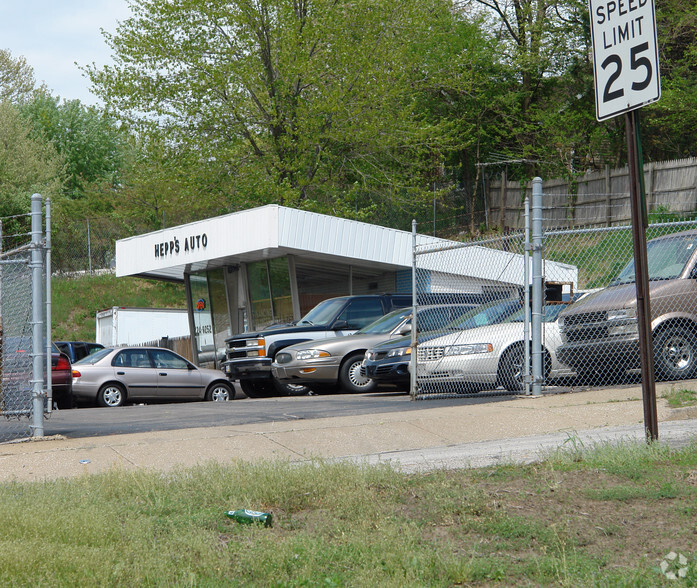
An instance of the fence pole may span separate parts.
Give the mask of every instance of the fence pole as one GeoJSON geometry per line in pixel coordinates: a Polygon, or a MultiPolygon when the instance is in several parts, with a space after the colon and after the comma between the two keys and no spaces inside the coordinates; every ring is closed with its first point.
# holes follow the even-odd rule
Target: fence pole
{"type": "MultiPolygon", "coordinates": [[[[33,367],[32,372],[32,423],[31,428],[33,437],[43,437],[44,432],[43,427],[44,398],[43,381],[43,329],[42,318],[43,310],[42,297],[43,292],[41,239],[42,235],[42,198],[40,194],[33,194],[31,198],[31,259],[30,266],[32,270],[32,325],[33,329],[32,348],[33,367]]],[[[50,361],[49,355],[46,361],[50,361]]]]}
{"type": "Polygon", "coordinates": [[[91,240],[90,227],[89,218],[86,219],[87,233],[88,258],[88,264],[90,276],[92,273],[91,249],[91,240]]]}
{"type": "Polygon", "coordinates": [[[529,198],[526,196],[524,203],[524,236],[524,305],[525,309],[524,316],[524,335],[523,339],[525,347],[524,352],[524,391],[525,395],[530,395],[530,316],[529,312],[530,306],[530,269],[529,265],[530,259],[530,205],[529,198]]]}
{"type": "Polygon", "coordinates": [[[531,337],[532,351],[532,374],[533,378],[532,389],[532,396],[541,396],[541,384],[543,377],[541,339],[542,293],[542,179],[536,176],[532,182],[532,246],[533,250],[532,271],[532,298],[531,323],[532,333],[531,337]]]}
{"type": "Polygon", "coordinates": [[[417,328],[416,313],[417,296],[416,291],[416,247],[417,241],[416,237],[417,223],[414,218],[412,221],[412,319],[411,342],[410,367],[410,379],[411,401],[415,400],[417,395],[417,352],[416,348],[417,340],[416,332],[417,328]]]}
{"type": "MultiPolygon", "coordinates": [[[[2,267],[0,264],[0,339],[2,334],[2,276],[2,267]]],[[[2,225],[2,220],[0,220],[0,259],[2,259],[3,246],[2,225]]]]}
{"type": "Polygon", "coordinates": [[[51,205],[50,198],[47,196],[45,205],[46,213],[45,259],[46,277],[46,300],[45,304],[46,308],[46,351],[47,363],[46,368],[47,400],[46,407],[47,413],[51,413],[53,404],[52,389],[52,368],[51,364],[48,360],[52,353],[52,302],[51,279],[51,205]]]}

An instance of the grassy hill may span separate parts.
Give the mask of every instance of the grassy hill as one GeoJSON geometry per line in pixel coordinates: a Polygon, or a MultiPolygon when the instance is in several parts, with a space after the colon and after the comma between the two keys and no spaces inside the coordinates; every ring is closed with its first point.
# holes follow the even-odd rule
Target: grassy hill
{"type": "Polygon", "coordinates": [[[117,278],[113,275],[86,276],[77,278],[56,278],[52,280],[52,316],[53,338],[57,340],[80,340],[95,341],[96,312],[115,306],[147,307],[158,308],[186,308],[186,302],[184,285],[138,278],[124,277],[117,278]]]}

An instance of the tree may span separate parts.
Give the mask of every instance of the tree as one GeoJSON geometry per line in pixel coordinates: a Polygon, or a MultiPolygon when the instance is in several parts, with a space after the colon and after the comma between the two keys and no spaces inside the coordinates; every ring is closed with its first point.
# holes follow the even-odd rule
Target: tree
{"type": "MultiPolygon", "coordinates": [[[[60,191],[62,161],[51,145],[31,136],[31,129],[22,118],[16,107],[8,102],[0,102],[0,218],[25,214],[30,211],[30,197],[32,193],[40,193],[44,196],[53,197],[60,191]]],[[[16,220],[4,223],[4,234],[9,235],[22,224],[16,220]]]]}
{"type": "Polygon", "coordinates": [[[71,199],[84,198],[87,189],[96,183],[105,182],[113,185],[117,183],[122,167],[127,145],[127,135],[125,129],[119,126],[116,120],[93,107],[87,107],[78,100],[61,101],[44,91],[40,91],[21,106],[21,111],[34,130],[35,135],[50,143],[63,158],[65,165],[65,175],[64,194],[71,199]]]}
{"type": "Polygon", "coordinates": [[[18,103],[30,97],[35,88],[35,81],[33,68],[28,65],[24,57],[14,58],[9,50],[4,49],[0,49],[0,102],[5,101],[9,101],[13,103],[18,103]]]}
{"type": "Polygon", "coordinates": [[[237,0],[225,2],[134,0],[132,17],[120,25],[115,35],[105,35],[115,57],[115,66],[86,68],[96,92],[110,109],[126,117],[144,133],[157,126],[174,148],[197,153],[201,161],[213,161],[226,168],[235,192],[225,194],[233,208],[240,194],[246,195],[245,202],[273,202],[347,213],[365,207],[378,193],[384,198],[413,203],[428,185],[427,176],[434,164],[433,154],[448,152],[455,141],[448,123],[441,124],[419,109],[419,93],[423,91],[423,76],[441,77],[444,63],[412,49],[416,46],[435,48],[429,41],[433,28],[453,19],[448,0],[408,0],[398,3],[369,0],[237,0]]]}

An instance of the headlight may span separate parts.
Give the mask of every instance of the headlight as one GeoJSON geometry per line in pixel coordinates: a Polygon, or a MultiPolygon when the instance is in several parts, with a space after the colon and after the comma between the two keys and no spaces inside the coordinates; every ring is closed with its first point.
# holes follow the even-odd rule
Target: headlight
{"type": "Polygon", "coordinates": [[[616,309],[607,311],[607,320],[610,321],[632,319],[636,319],[636,308],[630,307],[631,308],[616,309]]]}
{"type": "Polygon", "coordinates": [[[310,349],[306,350],[298,351],[296,355],[296,359],[301,361],[320,358],[321,357],[330,357],[329,353],[325,351],[317,349],[310,349]]]}
{"type": "Polygon", "coordinates": [[[493,345],[489,343],[480,343],[474,344],[453,345],[446,348],[444,352],[445,356],[478,354],[485,353],[489,353],[493,351],[493,345]]]}
{"type": "Polygon", "coordinates": [[[411,346],[406,346],[408,347],[404,347],[396,348],[391,350],[387,353],[386,357],[399,357],[411,354],[411,346]]]}

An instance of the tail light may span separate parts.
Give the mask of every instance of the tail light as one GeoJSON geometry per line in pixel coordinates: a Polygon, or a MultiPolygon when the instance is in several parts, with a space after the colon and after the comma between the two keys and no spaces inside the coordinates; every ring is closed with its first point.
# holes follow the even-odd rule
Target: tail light
{"type": "Polygon", "coordinates": [[[81,373],[77,370],[73,369],[72,372],[72,376],[73,378],[77,378],[81,377],[81,373]]]}
{"type": "Polygon", "coordinates": [[[58,360],[55,366],[52,367],[53,370],[67,371],[71,369],[71,365],[68,359],[63,356],[59,356],[58,360]]]}

